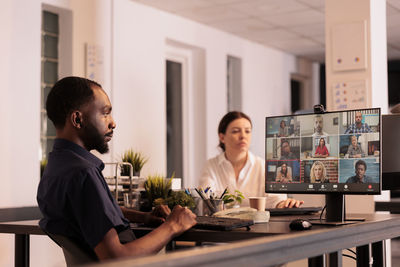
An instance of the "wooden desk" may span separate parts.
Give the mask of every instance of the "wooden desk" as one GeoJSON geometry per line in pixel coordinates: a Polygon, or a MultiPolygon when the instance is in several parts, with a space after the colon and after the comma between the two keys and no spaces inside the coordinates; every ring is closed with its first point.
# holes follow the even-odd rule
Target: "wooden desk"
{"type": "MultiPolygon", "coordinates": [[[[321,226],[315,226],[309,231],[290,231],[288,225],[292,217],[273,217],[269,223],[255,225],[250,231],[242,230],[236,230],[228,232],[221,232],[202,230],[192,230],[188,231],[176,239],[196,241],[200,240],[218,242],[224,237],[224,241],[236,241],[225,245],[208,247],[186,251],[176,252],[168,254],[151,256],[133,259],[118,260],[100,264],[95,266],[111,267],[122,266],[242,266],[271,266],[305,258],[317,257],[326,253],[337,257],[330,260],[331,266],[342,266],[341,255],[341,250],[346,248],[357,247],[357,254],[358,266],[368,266],[370,254],[368,244],[375,244],[379,251],[374,254],[381,254],[379,258],[384,259],[382,240],[389,239],[400,236],[400,215],[378,214],[358,215],[356,217],[365,217],[366,221],[355,224],[335,227],[321,226]]],[[[374,259],[374,266],[385,266],[384,262],[374,259]]]]}
{"type": "MultiPolygon", "coordinates": [[[[253,225],[250,231],[242,229],[226,232],[206,230],[190,230],[175,239],[178,240],[205,242],[232,242],[225,245],[208,247],[187,251],[176,252],[163,255],[158,255],[132,259],[118,260],[100,264],[100,266],[112,267],[117,266],[177,266],[200,265],[215,266],[219,265],[234,266],[242,265],[255,266],[263,266],[274,265],[305,258],[315,257],[332,252],[338,255],[336,266],[341,266],[341,249],[356,247],[359,254],[358,260],[364,263],[369,255],[365,255],[366,245],[372,243],[381,244],[383,240],[400,236],[400,215],[382,214],[361,215],[366,218],[366,221],[355,224],[336,227],[319,226],[315,225],[311,231],[292,231],[287,227],[292,217],[272,217],[269,223],[253,225]]],[[[29,239],[29,234],[45,235],[38,225],[38,220],[32,221],[21,221],[0,223],[0,233],[11,233],[17,235],[24,235],[29,239]]],[[[152,230],[150,228],[140,227],[133,230],[139,236],[152,230]]],[[[18,266],[29,266],[29,260],[27,265],[15,265],[18,266]]],[[[375,262],[379,266],[383,263],[375,262]]]]}
{"type": "MultiPolygon", "coordinates": [[[[6,226],[3,233],[11,233],[15,234],[15,266],[29,266],[29,234],[26,234],[26,230],[30,231],[32,229],[15,228],[10,226],[6,226]]],[[[30,206],[26,207],[6,208],[0,209],[0,222],[24,221],[25,220],[36,220],[42,218],[42,214],[37,206],[30,206]]],[[[17,227],[23,227],[22,225],[17,227]]],[[[29,224],[27,228],[30,228],[29,224]]],[[[36,234],[35,232],[31,234],[36,234]]]]}
{"type": "Polygon", "coordinates": [[[15,235],[15,242],[14,240],[15,246],[15,267],[29,267],[29,257],[30,235],[46,235],[40,228],[38,224],[39,220],[24,220],[26,221],[2,222],[0,224],[0,233],[7,233],[15,235]]]}

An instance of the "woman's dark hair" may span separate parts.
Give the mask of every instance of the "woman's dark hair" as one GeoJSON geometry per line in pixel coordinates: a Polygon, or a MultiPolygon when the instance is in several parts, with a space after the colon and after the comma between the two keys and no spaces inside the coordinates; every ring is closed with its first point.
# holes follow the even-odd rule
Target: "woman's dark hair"
{"type": "Polygon", "coordinates": [[[286,178],[288,171],[288,167],[286,163],[283,163],[280,165],[281,169],[280,170],[281,174],[283,174],[286,178]],[[283,171],[283,168],[281,167],[284,165],[286,165],[286,169],[284,173],[283,171]]]}
{"type": "MultiPolygon", "coordinates": [[[[244,118],[248,120],[252,126],[252,124],[251,119],[245,114],[239,111],[230,111],[232,112],[228,112],[221,120],[218,127],[218,134],[223,133],[221,134],[225,134],[229,124],[233,121],[240,118],[244,118]]],[[[225,150],[225,146],[220,140],[219,145],[219,146],[224,152],[225,150]]]]}
{"type": "Polygon", "coordinates": [[[94,99],[94,94],[92,89],[93,85],[101,88],[101,85],[95,82],[85,78],[75,77],[66,77],[60,80],[54,85],[49,94],[47,98],[46,105],[47,117],[52,121],[56,128],[63,128],[65,124],[67,116],[74,110],[79,109],[80,107],[94,99]]]}
{"type": "Polygon", "coordinates": [[[325,139],[324,138],[320,138],[318,146],[320,146],[321,142],[322,139],[324,143],[324,147],[325,145],[325,139]]]}

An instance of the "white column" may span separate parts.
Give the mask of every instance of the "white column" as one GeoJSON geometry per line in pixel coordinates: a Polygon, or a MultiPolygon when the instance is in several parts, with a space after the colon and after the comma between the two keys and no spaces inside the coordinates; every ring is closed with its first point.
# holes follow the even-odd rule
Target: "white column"
{"type": "MultiPolygon", "coordinates": [[[[326,65],[326,96],[327,110],[335,110],[380,107],[383,114],[388,114],[387,66],[386,5],[386,0],[326,0],[325,27],[326,51],[325,59],[326,65]]],[[[380,195],[376,196],[346,196],[346,209],[348,213],[366,213],[374,211],[374,200],[389,200],[390,196],[387,190],[380,195]]],[[[390,253],[387,253],[387,262],[390,267],[390,253]]],[[[390,243],[387,241],[387,251],[390,251],[390,243]]]]}
{"type": "Polygon", "coordinates": [[[386,2],[383,0],[326,0],[325,30],[326,38],[326,73],[327,109],[332,110],[377,107],[381,107],[383,115],[387,113],[388,107],[387,78],[386,22],[386,2]]]}

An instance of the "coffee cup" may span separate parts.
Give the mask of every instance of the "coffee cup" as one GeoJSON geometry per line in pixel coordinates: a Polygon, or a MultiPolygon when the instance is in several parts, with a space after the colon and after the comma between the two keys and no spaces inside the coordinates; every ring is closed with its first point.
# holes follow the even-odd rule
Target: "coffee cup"
{"type": "Polygon", "coordinates": [[[265,211],[265,209],[266,197],[249,197],[249,199],[250,207],[258,210],[259,211],[265,211]]]}

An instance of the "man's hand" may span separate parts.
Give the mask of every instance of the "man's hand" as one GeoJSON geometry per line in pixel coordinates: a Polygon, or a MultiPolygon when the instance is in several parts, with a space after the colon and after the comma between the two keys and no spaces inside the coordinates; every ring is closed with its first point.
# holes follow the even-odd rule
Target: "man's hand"
{"type": "Polygon", "coordinates": [[[167,205],[158,205],[160,206],[156,206],[150,213],[148,213],[145,219],[144,223],[150,225],[159,225],[165,222],[165,219],[170,215],[171,211],[167,205]]]}
{"type": "Polygon", "coordinates": [[[295,207],[295,208],[299,207],[305,202],[301,200],[291,199],[293,198],[289,198],[280,202],[276,205],[276,208],[291,208],[295,207]]]}
{"type": "Polygon", "coordinates": [[[156,216],[163,216],[169,214],[166,220],[166,222],[149,233],[142,237],[127,243],[123,244],[120,241],[116,231],[113,227],[106,233],[102,240],[94,249],[96,254],[100,260],[111,258],[114,258],[130,256],[143,256],[155,253],[162,249],[171,239],[192,227],[192,226],[196,224],[195,215],[188,209],[177,205],[171,213],[167,206],[161,206],[157,208],[152,212],[143,212],[121,208],[126,213],[135,219],[143,219],[143,217],[150,216],[164,220],[164,218],[156,216]]]}
{"type": "Polygon", "coordinates": [[[197,223],[196,220],[196,215],[187,208],[186,207],[184,208],[179,205],[178,205],[173,208],[172,212],[168,217],[166,221],[166,224],[170,224],[176,237],[178,235],[189,229],[197,223]]]}

